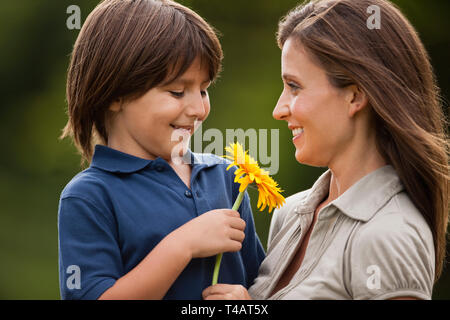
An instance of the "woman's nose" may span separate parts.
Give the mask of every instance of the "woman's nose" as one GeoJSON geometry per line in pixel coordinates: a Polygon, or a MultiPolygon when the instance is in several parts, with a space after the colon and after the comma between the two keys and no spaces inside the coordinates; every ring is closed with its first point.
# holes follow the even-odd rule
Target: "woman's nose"
{"type": "Polygon", "coordinates": [[[273,117],[277,120],[287,120],[287,116],[288,118],[290,114],[290,108],[288,103],[285,98],[283,93],[282,93],[273,111],[273,117]]]}

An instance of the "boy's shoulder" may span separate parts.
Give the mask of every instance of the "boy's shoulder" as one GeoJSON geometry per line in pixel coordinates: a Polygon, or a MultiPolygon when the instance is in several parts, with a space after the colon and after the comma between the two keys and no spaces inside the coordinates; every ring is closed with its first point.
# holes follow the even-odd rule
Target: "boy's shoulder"
{"type": "Polygon", "coordinates": [[[223,157],[218,156],[210,153],[192,153],[193,157],[193,160],[194,164],[203,164],[209,167],[211,166],[220,165],[224,165],[228,166],[231,162],[231,161],[223,157]]]}
{"type": "Polygon", "coordinates": [[[194,164],[199,165],[201,169],[207,168],[212,170],[206,170],[209,175],[218,176],[216,175],[227,177],[234,180],[234,173],[236,169],[237,171],[237,166],[233,166],[228,168],[232,162],[225,158],[214,154],[208,153],[193,153],[193,158],[194,164]]]}
{"type": "Polygon", "coordinates": [[[103,173],[99,170],[95,168],[90,167],[75,175],[67,184],[64,188],[61,193],[61,199],[69,197],[81,197],[85,198],[91,195],[99,194],[103,190],[107,187],[108,183],[105,178],[103,173]]]}
{"type": "MultiPolygon", "coordinates": [[[[233,191],[237,185],[233,183],[235,176],[234,174],[238,167],[234,166],[228,168],[232,162],[226,158],[209,153],[193,153],[193,157],[194,165],[198,165],[205,173],[213,182],[216,179],[224,179],[233,185],[233,191]]],[[[237,187],[235,191],[239,189],[237,187]]]]}

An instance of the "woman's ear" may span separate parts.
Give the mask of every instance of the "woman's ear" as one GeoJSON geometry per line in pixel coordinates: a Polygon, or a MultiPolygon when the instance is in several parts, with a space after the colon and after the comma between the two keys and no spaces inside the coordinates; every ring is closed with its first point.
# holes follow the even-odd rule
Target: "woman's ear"
{"type": "Polygon", "coordinates": [[[357,112],[361,110],[368,104],[368,100],[367,96],[364,91],[363,91],[356,85],[351,85],[347,87],[347,93],[348,108],[349,106],[348,113],[349,117],[353,117],[357,112]]]}

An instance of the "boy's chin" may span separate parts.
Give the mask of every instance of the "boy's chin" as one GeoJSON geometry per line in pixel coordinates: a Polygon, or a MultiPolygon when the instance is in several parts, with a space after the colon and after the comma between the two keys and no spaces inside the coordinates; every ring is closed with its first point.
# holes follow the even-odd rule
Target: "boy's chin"
{"type": "Polygon", "coordinates": [[[170,152],[164,158],[166,161],[171,162],[175,164],[181,164],[188,163],[185,158],[189,145],[187,144],[180,144],[182,143],[175,145],[170,152]]]}

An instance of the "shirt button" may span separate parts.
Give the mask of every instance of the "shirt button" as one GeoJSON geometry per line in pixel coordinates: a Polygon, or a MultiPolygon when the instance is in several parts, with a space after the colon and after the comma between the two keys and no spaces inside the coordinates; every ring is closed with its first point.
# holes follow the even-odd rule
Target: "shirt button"
{"type": "Polygon", "coordinates": [[[156,169],[158,172],[162,172],[164,169],[164,167],[160,165],[158,165],[157,167],[156,165],[156,169]]]}
{"type": "Polygon", "coordinates": [[[190,190],[186,190],[184,194],[185,194],[186,197],[191,198],[192,198],[192,194],[190,190]]]}

